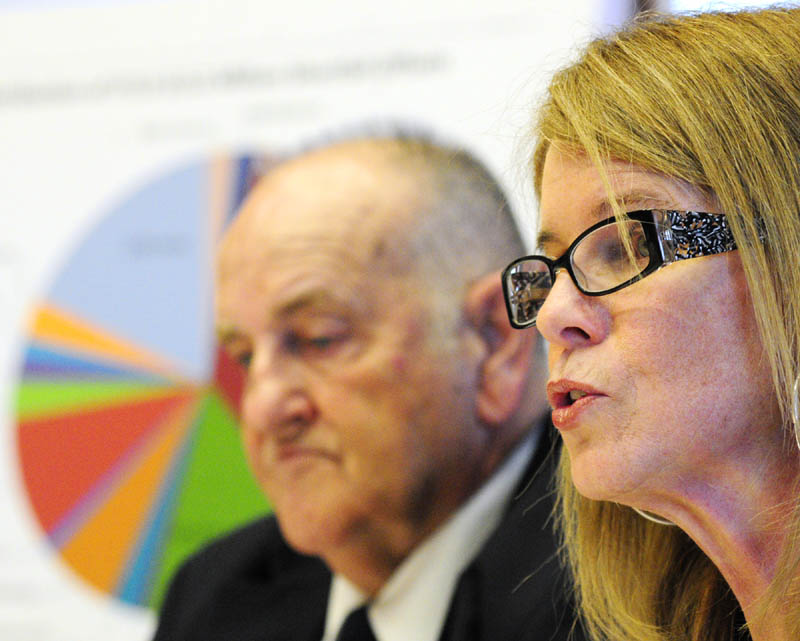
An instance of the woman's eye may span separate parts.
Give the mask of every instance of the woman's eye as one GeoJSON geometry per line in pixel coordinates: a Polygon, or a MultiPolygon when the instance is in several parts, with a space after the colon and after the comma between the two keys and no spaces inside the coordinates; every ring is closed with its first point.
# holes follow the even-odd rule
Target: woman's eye
{"type": "Polygon", "coordinates": [[[644,235],[640,235],[634,239],[634,246],[636,251],[640,257],[646,258],[650,256],[650,253],[647,241],[644,235]]]}
{"type": "Polygon", "coordinates": [[[609,239],[601,248],[601,254],[604,261],[608,264],[613,264],[619,262],[625,255],[625,250],[621,240],[617,236],[612,239],[609,239]]]}
{"type": "Polygon", "coordinates": [[[649,257],[649,249],[646,237],[640,233],[632,234],[630,240],[632,252],[632,256],[627,253],[622,237],[616,236],[608,240],[601,248],[601,254],[605,263],[609,265],[623,265],[628,266],[632,259],[637,263],[642,259],[649,257]]]}

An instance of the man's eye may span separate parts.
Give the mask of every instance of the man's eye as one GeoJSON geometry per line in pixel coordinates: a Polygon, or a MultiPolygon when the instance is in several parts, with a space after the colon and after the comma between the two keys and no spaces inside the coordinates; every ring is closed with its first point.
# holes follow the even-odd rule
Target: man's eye
{"type": "Polygon", "coordinates": [[[250,364],[252,360],[252,352],[248,350],[246,351],[239,351],[230,355],[241,365],[245,368],[249,368],[250,364]]]}
{"type": "Polygon", "coordinates": [[[309,352],[313,354],[323,354],[336,349],[346,340],[347,334],[326,334],[312,335],[290,334],[287,338],[287,345],[290,350],[298,352],[309,352]]]}
{"type": "Polygon", "coordinates": [[[248,341],[237,339],[222,342],[222,349],[230,359],[238,363],[245,368],[248,368],[251,362],[253,353],[248,341]]]}
{"type": "Polygon", "coordinates": [[[331,346],[336,343],[339,338],[332,336],[317,336],[308,339],[308,344],[317,349],[325,349],[331,346]]]}

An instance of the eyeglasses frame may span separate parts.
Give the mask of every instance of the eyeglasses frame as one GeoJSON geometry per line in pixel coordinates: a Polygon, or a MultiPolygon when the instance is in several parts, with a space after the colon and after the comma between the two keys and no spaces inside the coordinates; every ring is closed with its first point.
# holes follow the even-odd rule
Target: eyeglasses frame
{"type": "Polygon", "coordinates": [[[527,255],[514,260],[503,271],[501,276],[503,293],[510,324],[517,329],[524,329],[536,325],[536,320],[520,323],[514,319],[512,299],[514,295],[507,285],[511,271],[522,262],[529,260],[538,260],[548,267],[552,283],[555,284],[557,271],[566,270],[575,286],[582,294],[595,297],[610,294],[631,285],[661,268],[678,261],[696,257],[715,255],[736,249],[736,244],[725,215],[702,212],[655,209],[627,212],[624,218],[641,222],[648,248],[650,260],[647,266],[635,276],[611,288],[599,291],[588,291],[580,285],[573,269],[572,257],[576,248],[585,237],[602,227],[621,222],[615,215],[594,224],[580,233],[560,257],[553,259],[540,255],[527,255]]]}

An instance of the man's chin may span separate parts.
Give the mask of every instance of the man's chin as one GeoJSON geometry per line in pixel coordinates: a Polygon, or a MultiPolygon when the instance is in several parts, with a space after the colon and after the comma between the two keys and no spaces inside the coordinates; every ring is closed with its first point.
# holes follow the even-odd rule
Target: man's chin
{"type": "Polygon", "coordinates": [[[295,508],[286,512],[275,511],[279,525],[284,538],[291,547],[301,554],[324,557],[329,551],[345,544],[347,540],[347,529],[345,521],[340,514],[332,514],[320,515],[295,508]]]}

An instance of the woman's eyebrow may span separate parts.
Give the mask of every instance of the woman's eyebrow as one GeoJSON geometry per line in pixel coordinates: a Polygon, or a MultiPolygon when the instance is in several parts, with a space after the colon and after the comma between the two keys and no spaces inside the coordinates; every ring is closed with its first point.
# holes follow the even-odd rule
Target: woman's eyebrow
{"type": "MultiPolygon", "coordinates": [[[[562,246],[566,248],[572,239],[568,242],[560,238],[557,233],[544,229],[539,232],[536,239],[536,249],[544,249],[549,245],[562,246]]],[[[587,227],[596,222],[613,216],[613,209],[608,201],[601,201],[592,211],[590,215],[591,221],[587,227]]]]}
{"type": "Polygon", "coordinates": [[[535,246],[537,251],[546,249],[548,245],[552,245],[558,243],[559,241],[557,234],[554,233],[547,230],[541,230],[537,237],[535,246]]]}
{"type": "MultiPolygon", "coordinates": [[[[656,195],[652,192],[638,191],[634,191],[617,195],[617,205],[624,210],[657,208],[668,209],[673,207],[672,201],[656,195]]],[[[536,239],[536,250],[544,249],[549,245],[553,245],[567,247],[568,243],[559,238],[557,233],[546,230],[541,230],[536,239]]],[[[603,200],[596,205],[591,212],[590,216],[592,223],[600,221],[614,216],[614,210],[609,200],[603,200]]]]}

